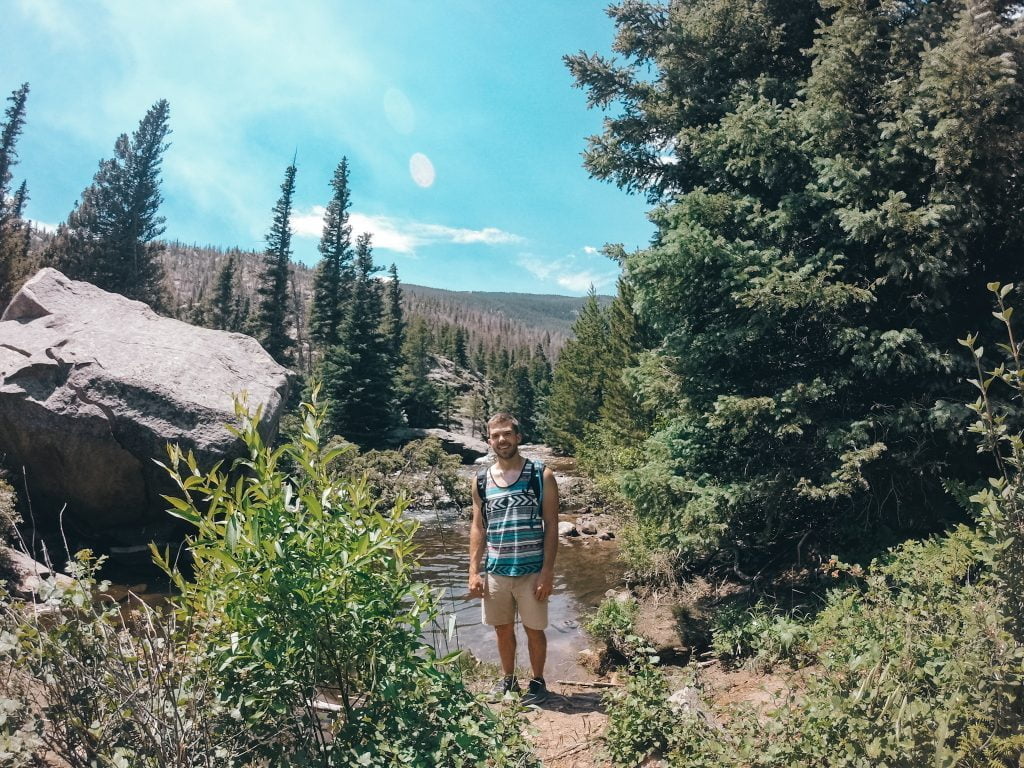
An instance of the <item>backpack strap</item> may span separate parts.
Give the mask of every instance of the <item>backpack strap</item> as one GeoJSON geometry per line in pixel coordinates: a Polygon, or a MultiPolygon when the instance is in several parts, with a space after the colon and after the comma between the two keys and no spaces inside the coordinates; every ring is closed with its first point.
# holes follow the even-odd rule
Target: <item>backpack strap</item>
{"type": "Polygon", "coordinates": [[[481,510],[485,524],[487,519],[486,494],[486,486],[487,476],[490,466],[481,469],[477,472],[476,479],[476,487],[481,505],[481,510]]]}
{"type": "Polygon", "coordinates": [[[541,461],[530,460],[532,465],[530,483],[535,496],[537,498],[540,511],[539,513],[542,517],[542,511],[544,491],[544,486],[543,477],[545,468],[545,464],[541,461]]]}

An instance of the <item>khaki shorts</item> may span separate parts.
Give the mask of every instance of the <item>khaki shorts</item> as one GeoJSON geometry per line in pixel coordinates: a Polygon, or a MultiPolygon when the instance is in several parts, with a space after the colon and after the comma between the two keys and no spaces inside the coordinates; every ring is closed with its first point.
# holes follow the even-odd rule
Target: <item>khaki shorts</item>
{"type": "Polygon", "coordinates": [[[514,623],[517,609],[523,625],[529,629],[540,630],[546,629],[548,624],[548,601],[538,601],[533,591],[540,574],[534,573],[517,576],[504,576],[491,573],[486,574],[487,587],[482,606],[483,623],[490,626],[497,626],[514,623]]]}

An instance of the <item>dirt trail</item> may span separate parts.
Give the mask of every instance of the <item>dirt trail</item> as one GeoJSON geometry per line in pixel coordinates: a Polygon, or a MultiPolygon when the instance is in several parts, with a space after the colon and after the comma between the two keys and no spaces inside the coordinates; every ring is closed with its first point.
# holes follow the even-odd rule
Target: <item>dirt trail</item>
{"type": "Polygon", "coordinates": [[[542,707],[527,713],[526,718],[529,723],[528,736],[534,745],[537,754],[546,768],[603,768],[610,765],[603,757],[603,737],[607,720],[601,700],[602,691],[598,690],[552,684],[550,688],[552,695],[542,707]]]}

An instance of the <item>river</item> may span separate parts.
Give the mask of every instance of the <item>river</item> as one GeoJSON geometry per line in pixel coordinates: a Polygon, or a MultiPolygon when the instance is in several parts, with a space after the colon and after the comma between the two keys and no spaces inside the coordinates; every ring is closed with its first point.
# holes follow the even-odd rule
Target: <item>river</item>
{"type": "MultiPolygon", "coordinates": [[[[468,650],[481,661],[497,663],[498,659],[493,630],[481,622],[480,599],[466,599],[469,540],[469,522],[464,513],[455,510],[441,511],[426,510],[408,513],[421,523],[415,539],[419,547],[420,578],[443,591],[444,616],[434,639],[435,646],[441,654],[460,649],[468,650]],[[453,612],[456,618],[455,631],[449,640],[447,631],[448,618],[453,612]]],[[[606,591],[622,584],[623,568],[617,558],[616,541],[601,541],[594,537],[577,537],[570,539],[561,538],[555,569],[555,588],[549,604],[548,657],[546,676],[551,680],[590,677],[577,663],[577,654],[592,643],[581,625],[601,601],[606,591]]],[[[517,665],[520,670],[528,670],[525,635],[521,627],[517,627],[519,641],[517,665]]]]}

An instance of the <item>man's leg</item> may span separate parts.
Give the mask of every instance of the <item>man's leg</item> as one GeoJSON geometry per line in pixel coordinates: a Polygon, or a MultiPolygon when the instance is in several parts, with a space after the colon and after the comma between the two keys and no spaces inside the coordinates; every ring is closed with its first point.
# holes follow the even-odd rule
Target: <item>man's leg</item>
{"type": "MultiPolygon", "coordinates": [[[[496,635],[498,651],[503,674],[506,678],[514,676],[515,670],[516,643],[515,628],[514,623],[509,623],[505,624],[494,626],[496,635]]],[[[532,657],[532,644],[531,646],[531,659],[532,657]]]]}
{"type": "MultiPolygon", "coordinates": [[[[544,630],[532,629],[524,625],[527,637],[529,656],[533,677],[539,679],[543,679],[546,660],[547,644],[546,635],[544,630]]],[[[513,653],[515,639],[513,635],[513,653]]]]}

